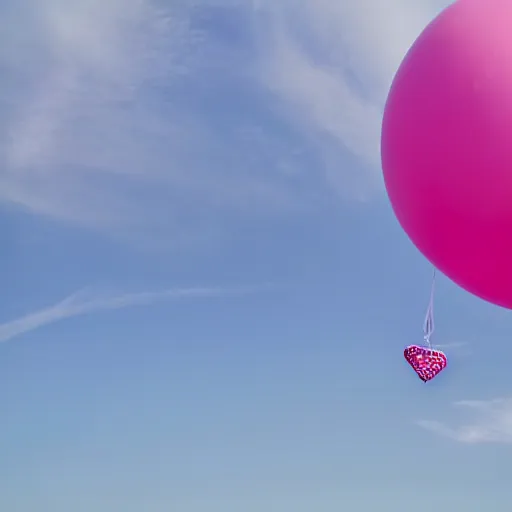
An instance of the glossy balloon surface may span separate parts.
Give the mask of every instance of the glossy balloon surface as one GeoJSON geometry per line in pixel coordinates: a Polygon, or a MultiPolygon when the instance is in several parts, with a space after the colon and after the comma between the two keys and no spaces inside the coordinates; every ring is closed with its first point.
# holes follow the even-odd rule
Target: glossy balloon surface
{"type": "Polygon", "coordinates": [[[395,213],[402,227],[419,250],[441,271],[466,290],[493,303],[512,309],[512,0],[459,0],[442,12],[421,34],[406,56],[394,79],[385,109],[382,131],[382,163],[386,188],[395,213]]]}

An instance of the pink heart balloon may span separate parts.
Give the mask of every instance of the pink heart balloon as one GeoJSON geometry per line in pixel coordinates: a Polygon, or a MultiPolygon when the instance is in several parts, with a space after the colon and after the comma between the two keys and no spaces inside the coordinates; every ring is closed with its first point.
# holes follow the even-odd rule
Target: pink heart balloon
{"type": "Polygon", "coordinates": [[[434,350],[427,347],[416,345],[412,345],[405,348],[404,353],[405,358],[412,367],[422,381],[426,382],[432,379],[446,367],[447,363],[447,357],[442,351],[434,350]]]}

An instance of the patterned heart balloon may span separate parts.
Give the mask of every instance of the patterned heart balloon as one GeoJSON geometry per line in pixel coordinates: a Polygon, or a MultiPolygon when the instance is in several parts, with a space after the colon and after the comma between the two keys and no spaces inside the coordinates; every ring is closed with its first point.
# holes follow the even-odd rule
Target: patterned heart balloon
{"type": "Polygon", "coordinates": [[[426,347],[417,345],[412,345],[405,348],[404,353],[405,358],[415,371],[423,382],[426,382],[432,379],[446,367],[447,363],[447,357],[443,352],[426,347]]]}

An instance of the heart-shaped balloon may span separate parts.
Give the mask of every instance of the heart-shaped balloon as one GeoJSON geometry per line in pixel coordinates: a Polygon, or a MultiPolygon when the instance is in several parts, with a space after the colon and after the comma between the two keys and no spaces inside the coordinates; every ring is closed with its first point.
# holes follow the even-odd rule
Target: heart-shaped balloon
{"type": "Polygon", "coordinates": [[[446,367],[447,363],[447,357],[443,352],[426,347],[417,345],[412,345],[405,348],[404,353],[405,358],[415,371],[423,382],[426,382],[432,379],[446,367]]]}

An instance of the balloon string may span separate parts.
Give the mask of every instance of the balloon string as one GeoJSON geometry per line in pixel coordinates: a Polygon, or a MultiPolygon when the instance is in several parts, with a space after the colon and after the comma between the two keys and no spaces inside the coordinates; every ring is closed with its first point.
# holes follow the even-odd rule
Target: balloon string
{"type": "Polygon", "coordinates": [[[430,339],[435,329],[434,320],[434,294],[435,288],[436,270],[434,267],[431,288],[430,298],[424,322],[423,331],[424,329],[424,339],[430,349],[432,349],[430,339]]]}

